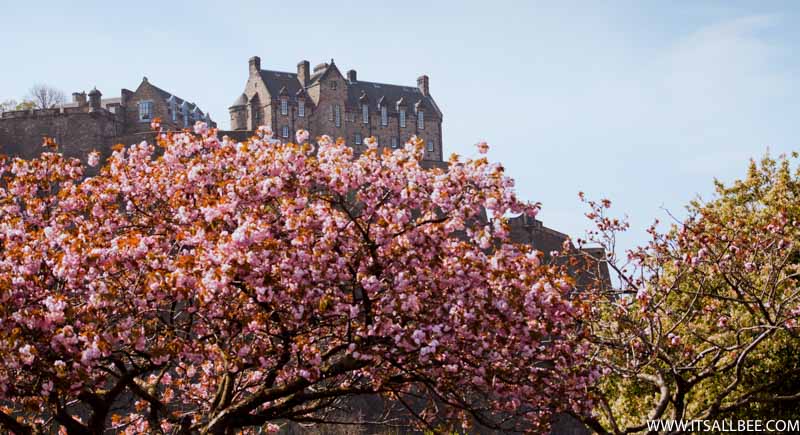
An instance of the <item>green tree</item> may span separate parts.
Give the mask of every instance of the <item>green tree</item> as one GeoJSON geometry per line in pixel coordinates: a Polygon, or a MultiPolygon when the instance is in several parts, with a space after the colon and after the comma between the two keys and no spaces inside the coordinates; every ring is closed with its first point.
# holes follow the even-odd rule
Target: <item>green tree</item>
{"type": "MultiPolygon", "coordinates": [[[[593,392],[596,405],[594,415],[583,420],[599,433],[631,433],[647,431],[646,421],[658,419],[773,418],[800,416],[800,359],[797,355],[800,290],[798,275],[800,262],[800,178],[795,155],[752,161],[746,178],[727,185],[716,181],[716,196],[710,201],[694,200],[688,207],[688,217],[662,234],[654,225],[649,229],[652,239],[648,245],[630,251],[620,258],[610,254],[609,266],[619,277],[619,289],[586,292],[595,308],[590,322],[595,356],[592,363],[604,371],[593,392]]],[[[626,222],[607,217],[610,201],[590,202],[591,212],[587,215],[597,224],[585,242],[599,243],[612,253],[618,233],[629,228],[626,222]]]]}

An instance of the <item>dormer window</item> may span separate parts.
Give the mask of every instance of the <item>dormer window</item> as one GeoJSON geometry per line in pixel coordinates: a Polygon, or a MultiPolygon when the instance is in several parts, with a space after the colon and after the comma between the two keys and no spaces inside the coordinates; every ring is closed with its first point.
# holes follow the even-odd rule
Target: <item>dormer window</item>
{"type": "Polygon", "coordinates": [[[189,107],[188,103],[184,101],[184,102],[181,107],[181,110],[183,119],[184,127],[188,127],[189,125],[189,107]]]}
{"type": "Polygon", "coordinates": [[[369,122],[369,106],[366,104],[362,104],[362,123],[364,124],[368,124],[369,122]]]}
{"type": "Polygon", "coordinates": [[[424,128],[424,111],[420,110],[417,113],[417,125],[418,129],[423,130],[424,128]]]}
{"type": "Polygon", "coordinates": [[[384,104],[380,109],[381,111],[381,125],[383,126],[387,126],[388,124],[388,117],[387,108],[384,104]]]}
{"type": "Polygon", "coordinates": [[[172,121],[175,122],[177,121],[177,102],[175,96],[171,96],[168,100],[169,106],[169,111],[171,118],[172,121]]]}
{"type": "Polygon", "coordinates": [[[152,120],[153,116],[153,101],[141,101],[138,103],[139,109],[139,121],[148,121],[152,120]]]}
{"type": "Polygon", "coordinates": [[[400,109],[399,114],[399,123],[401,128],[405,128],[406,126],[406,110],[404,109],[400,109]]]}
{"type": "Polygon", "coordinates": [[[332,108],[334,108],[334,118],[335,126],[337,127],[341,127],[341,119],[340,106],[336,105],[332,108]]]}
{"type": "Polygon", "coordinates": [[[288,101],[286,98],[282,98],[280,104],[280,111],[281,115],[288,115],[288,101]]]}
{"type": "Polygon", "coordinates": [[[300,99],[298,102],[298,117],[305,117],[305,103],[304,99],[300,99]]]}

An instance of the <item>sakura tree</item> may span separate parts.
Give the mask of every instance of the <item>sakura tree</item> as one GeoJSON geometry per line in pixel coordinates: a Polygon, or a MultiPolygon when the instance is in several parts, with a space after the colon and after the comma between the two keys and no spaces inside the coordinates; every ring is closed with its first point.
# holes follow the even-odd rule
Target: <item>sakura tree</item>
{"type": "Polygon", "coordinates": [[[665,419],[699,420],[796,418],[800,409],[800,363],[798,359],[800,304],[800,173],[790,157],[752,162],[747,177],[728,186],[718,182],[715,199],[690,203],[686,219],[674,222],[667,232],[660,232],[656,224],[649,229],[652,239],[647,246],[631,250],[621,259],[613,255],[618,233],[627,229],[628,223],[608,216],[610,201],[589,202],[595,226],[588,239],[601,244],[610,254],[608,262],[619,278],[619,288],[613,289],[598,285],[584,295],[593,307],[590,319],[592,350],[591,365],[605,372],[591,391],[597,405],[593,415],[581,418],[597,432],[618,434],[646,432],[648,420],[665,419]]]}
{"type": "MultiPolygon", "coordinates": [[[[307,144],[308,132],[298,132],[298,143],[279,143],[265,127],[248,142],[233,142],[198,122],[193,133],[158,133],[155,143],[116,148],[97,175],[86,179],[80,162],[49,151],[30,161],[4,159],[0,164],[0,356],[0,425],[17,434],[60,431],[64,433],[231,433],[235,431],[277,431],[284,422],[341,422],[341,410],[354,396],[377,396],[404,408],[412,424],[436,430],[477,423],[493,428],[544,431],[553,412],[587,413],[591,403],[583,399],[593,374],[580,363],[588,350],[581,342],[586,305],[565,299],[574,282],[557,269],[540,264],[540,252],[509,242],[505,218],[508,213],[537,213],[539,206],[518,201],[502,167],[483,158],[450,158],[448,170],[421,168],[422,142],[414,138],[401,150],[380,149],[372,142],[358,154],[342,142],[322,136],[315,145],[307,144]]],[[[88,162],[98,165],[97,153],[88,162]]]]}

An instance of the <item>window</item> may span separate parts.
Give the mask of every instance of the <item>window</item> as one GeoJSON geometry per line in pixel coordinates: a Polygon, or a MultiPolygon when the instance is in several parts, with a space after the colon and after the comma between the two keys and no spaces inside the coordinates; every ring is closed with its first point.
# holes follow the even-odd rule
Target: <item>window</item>
{"type": "Polygon", "coordinates": [[[282,129],[282,137],[287,138],[289,137],[289,127],[287,126],[283,126],[282,129]]]}
{"type": "Polygon", "coordinates": [[[139,104],[139,117],[140,121],[148,121],[152,119],[153,115],[153,101],[140,101],[139,104]]]}
{"type": "Polygon", "coordinates": [[[340,106],[335,104],[334,109],[334,116],[335,126],[337,127],[341,127],[341,121],[340,106]]]}
{"type": "Polygon", "coordinates": [[[404,128],[405,126],[406,128],[406,113],[405,109],[400,109],[399,115],[399,119],[400,127],[404,128]]]}
{"type": "Polygon", "coordinates": [[[280,109],[281,115],[287,115],[288,113],[288,101],[286,98],[282,98],[281,101],[280,109]]]}
{"type": "Polygon", "coordinates": [[[366,104],[362,104],[362,123],[364,124],[368,124],[369,122],[369,106],[366,104]]]}
{"type": "Polygon", "coordinates": [[[334,108],[335,107],[331,106],[329,108],[328,120],[331,121],[335,120],[334,119],[334,108]]]}
{"type": "Polygon", "coordinates": [[[331,81],[329,85],[331,90],[336,90],[337,88],[337,82],[335,81],[331,81]]]}
{"type": "Polygon", "coordinates": [[[435,150],[435,140],[431,139],[432,140],[427,141],[427,151],[432,152],[435,150]]]}
{"type": "Polygon", "coordinates": [[[174,96],[171,96],[169,100],[169,110],[171,117],[172,121],[175,122],[177,121],[177,104],[176,100],[174,96]]]}
{"type": "Polygon", "coordinates": [[[417,112],[417,125],[418,129],[423,130],[424,128],[424,112],[421,110],[417,112]]]}
{"type": "Polygon", "coordinates": [[[298,103],[298,117],[305,117],[305,102],[302,98],[298,103]]]}
{"type": "Polygon", "coordinates": [[[387,109],[385,105],[384,105],[382,106],[381,107],[381,125],[383,126],[387,126],[388,124],[388,116],[387,109]]]}
{"type": "Polygon", "coordinates": [[[356,133],[354,138],[355,140],[355,144],[360,145],[362,142],[362,138],[360,133],[356,133]]]}
{"type": "Polygon", "coordinates": [[[398,147],[398,139],[396,136],[392,136],[394,137],[391,137],[391,147],[395,149],[398,147]]]}

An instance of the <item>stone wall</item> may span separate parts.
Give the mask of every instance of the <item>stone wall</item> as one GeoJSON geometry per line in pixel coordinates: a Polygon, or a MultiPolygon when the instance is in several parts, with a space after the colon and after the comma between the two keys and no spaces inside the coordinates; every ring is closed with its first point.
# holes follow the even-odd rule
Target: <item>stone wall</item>
{"type": "Polygon", "coordinates": [[[29,159],[38,156],[42,151],[43,137],[51,137],[56,140],[65,156],[79,158],[85,162],[87,154],[93,150],[97,150],[106,155],[122,127],[114,114],[102,109],[91,111],[76,109],[54,109],[6,112],[0,118],[0,153],[29,159]]]}

